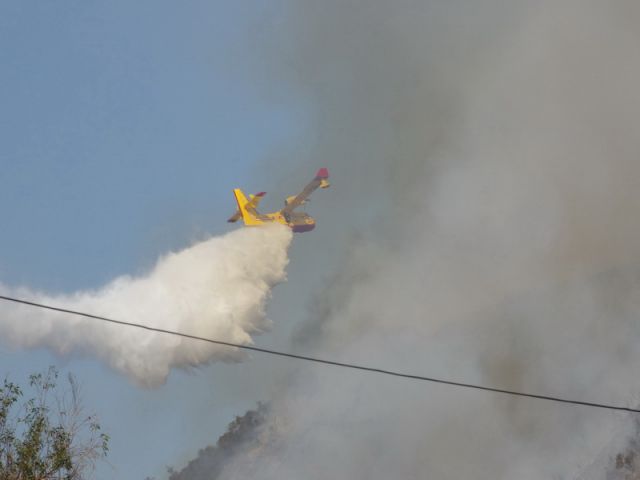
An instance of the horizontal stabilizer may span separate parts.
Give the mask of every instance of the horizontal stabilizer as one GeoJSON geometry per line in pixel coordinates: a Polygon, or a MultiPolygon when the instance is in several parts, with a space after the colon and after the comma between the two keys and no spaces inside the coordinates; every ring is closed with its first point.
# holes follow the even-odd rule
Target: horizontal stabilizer
{"type": "MultiPolygon", "coordinates": [[[[250,200],[245,207],[248,211],[255,210],[258,206],[261,200],[266,194],[266,192],[259,192],[254,195],[250,195],[250,200]]],[[[234,223],[242,218],[242,213],[239,208],[234,214],[234,215],[227,220],[230,223],[234,223]]]]}
{"type": "Polygon", "coordinates": [[[264,223],[263,221],[258,218],[258,214],[255,207],[257,206],[265,194],[265,191],[255,195],[250,195],[251,200],[247,200],[241,189],[234,189],[234,194],[238,207],[238,211],[228,221],[236,221],[240,218],[242,218],[246,226],[260,225],[264,223]],[[234,217],[239,214],[238,218],[234,217]]]}

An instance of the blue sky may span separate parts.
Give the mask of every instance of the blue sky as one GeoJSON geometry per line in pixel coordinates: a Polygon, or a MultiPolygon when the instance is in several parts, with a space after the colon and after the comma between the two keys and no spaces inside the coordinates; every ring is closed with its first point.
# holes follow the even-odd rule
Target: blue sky
{"type": "MultiPolygon", "coordinates": [[[[3,72],[0,95],[0,215],[3,221],[0,239],[0,282],[13,286],[21,285],[53,293],[96,288],[118,275],[139,273],[149,268],[161,253],[180,248],[206,235],[227,232],[230,228],[224,221],[233,209],[230,188],[242,186],[270,189],[259,182],[266,169],[259,167],[272,151],[295,140],[308,121],[295,96],[268,95],[268,81],[261,78],[265,65],[253,50],[261,30],[270,28],[265,11],[277,11],[277,2],[189,1],[111,1],[25,2],[10,0],[0,3],[0,64],[3,72]]],[[[192,373],[174,373],[164,388],[142,391],[91,358],[56,358],[44,351],[13,351],[0,346],[0,373],[18,380],[53,363],[76,374],[84,387],[85,404],[98,412],[106,431],[112,435],[110,465],[100,465],[97,478],[143,479],[147,474],[162,477],[166,465],[179,466],[203,446],[214,441],[230,419],[264,398],[284,362],[278,359],[231,366],[217,365],[192,373]]],[[[309,298],[301,293],[307,246],[294,244],[289,296],[301,304],[309,298]]],[[[264,343],[285,346],[291,324],[260,340],[264,343]]],[[[277,294],[272,302],[271,317],[283,309],[277,294]]],[[[276,172],[271,181],[285,176],[276,172]]]]}
{"type": "Polygon", "coordinates": [[[116,274],[129,271],[133,261],[183,242],[196,230],[216,228],[215,216],[228,208],[228,187],[247,177],[251,167],[262,158],[271,146],[286,139],[294,124],[284,105],[265,104],[254,87],[257,83],[249,76],[244,43],[261,16],[259,1],[250,8],[231,2],[193,2],[179,6],[172,2],[95,2],[45,3],[3,2],[0,13],[0,60],[3,67],[3,88],[0,92],[0,130],[2,173],[0,179],[0,205],[3,217],[11,222],[2,239],[3,250],[13,252],[2,260],[3,277],[42,288],[65,289],[99,284],[116,274]],[[74,262],[84,267],[68,269],[70,252],[74,262]],[[57,271],[55,278],[39,272],[57,271]],[[115,246],[111,230],[118,232],[115,246]]]}

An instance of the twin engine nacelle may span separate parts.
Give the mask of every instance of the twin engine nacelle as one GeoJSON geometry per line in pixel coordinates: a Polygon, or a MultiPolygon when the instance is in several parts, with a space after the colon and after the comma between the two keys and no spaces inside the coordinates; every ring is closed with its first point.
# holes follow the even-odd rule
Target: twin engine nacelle
{"type": "MultiPolygon", "coordinates": [[[[292,203],[295,198],[297,197],[295,194],[294,196],[290,196],[285,199],[285,206],[287,206],[292,203]]],[[[303,205],[307,203],[308,202],[307,198],[300,203],[300,205],[303,205]]]]}

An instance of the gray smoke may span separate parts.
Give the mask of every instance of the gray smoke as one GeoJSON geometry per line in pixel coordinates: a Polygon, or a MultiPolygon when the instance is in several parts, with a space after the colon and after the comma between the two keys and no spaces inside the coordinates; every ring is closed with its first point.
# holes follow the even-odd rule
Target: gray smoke
{"type": "MultiPolygon", "coordinates": [[[[310,134],[288,153],[306,152],[314,163],[327,163],[334,176],[334,192],[327,202],[335,214],[317,230],[319,240],[343,251],[330,283],[317,294],[308,320],[295,335],[292,348],[315,355],[437,377],[591,401],[636,405],[639,391],[635,367],[640,360],[638,317],[640,310],[640,190],[636,187],[640,172],[640,57],[638,53],[640,6],[635,2],[582,0],[493,2],[296,0],[279,12],[276,33],[265,34],[274,85],[284,84],[311,102],[310,134]]],[[[608,456],[600,465],[593,462],[617,436],[627,435],[628,415],[310,366],[299,366],[272,404],[269,422],[278,425],[276,447],[252,462],[233,456],[222,479],[241,478],[244,466],[254,479],[461,479],[570,479],[608,467],[608,456]]]]}
{"type": "Polygon", "coordinates": [[[230,459],[240,456],[245,467],[254,458],[262,458],[265,445],[269,445],[273,433],[270,428],[266,428],[269,409],[267,405],[259,403],[257,408],[247,411],[244,415],[236,417],[229,425],[226,432],[219,438],[215,445],[210,445],[200,450],[197,456],[179,471],[169,468],[169,480],[212,480],[220,477],[228,464],[230,459]]]}

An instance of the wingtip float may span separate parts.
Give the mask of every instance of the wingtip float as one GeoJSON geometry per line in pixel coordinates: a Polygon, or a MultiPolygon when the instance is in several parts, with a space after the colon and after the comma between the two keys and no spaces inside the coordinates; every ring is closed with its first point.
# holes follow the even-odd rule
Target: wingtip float
{"type": "Polygon", "coordinates": [[[257,208],[266,192],[251,194],[248,199],[241,189],[234,189],[234,194],[238,207],[237,211],[227,221],[232,223],[242,219],[245,226],[257,226],[272,223],[279,223],[288,226],[295,232],[299,233],[313,230],[316,225],[315,219],[306,213],[294,211],[300,206],[305,204],[312,193],[319,188],[328,188],[330,185],[328,181],[329,173],[327,168],[320,168],[313,179],[299,194],[288,197],[285,201],[285,207],[280,211],[264,214],[258,213],[257,208]]]}

